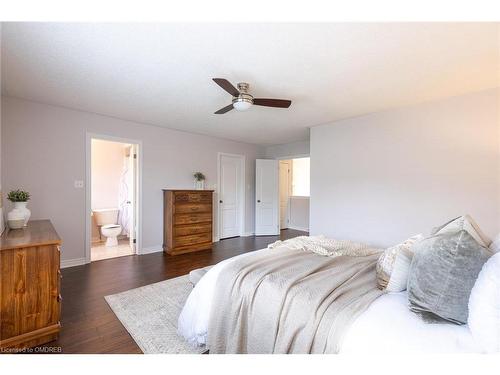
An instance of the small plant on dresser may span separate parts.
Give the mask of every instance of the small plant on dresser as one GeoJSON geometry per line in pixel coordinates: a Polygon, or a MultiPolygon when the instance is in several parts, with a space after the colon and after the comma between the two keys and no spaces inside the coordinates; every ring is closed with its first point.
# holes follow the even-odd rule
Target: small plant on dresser
{"type": "Polygon", "coordinates": [[[202,190],[204,189],[205,179],[206,179],[205,175],[201,172],[195,172],[193,175],[195,182],[194,181],[195,189],[198,190],[202,190]]]}
{"type": "Polygon", "coordinates": [[[14,209],[10,211],[7,216],[9,227],[12,229],[16,229],[26,227],[28,222],[31,215],[31,211],[27,207],[27,203],[31,197],[29,192],[18,189],[8,192],[7,199],[14,203],[14,209]]]}

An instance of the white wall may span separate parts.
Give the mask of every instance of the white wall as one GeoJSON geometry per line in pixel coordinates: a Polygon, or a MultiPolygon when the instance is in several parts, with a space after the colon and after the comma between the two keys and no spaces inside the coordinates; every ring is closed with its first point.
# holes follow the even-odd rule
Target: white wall
{"type": "Polygon", "coordinates": [[[263,149],[257,146],[136,123],[85,112],[71,110],[8,97],[2,97],[3,114],[2,161],[4,190],[21,187],[31,192],[32,196],[29,206],[32,211],[32,218],[50,218],[63,240],[62,259],[66,261],[84,259],[85,221],[85,189],[74,189],[74,180],[85,180],[85,137],[88,132],[140,140],[143,145],[143,246],[146,250],[158,250],[162,244],[163,213],[162,188],[193,188],[192,172],[203,171],[207,177],[207,187],[212,187],[216,184],[217,152],[244,154],[246,158],[246,232],[254,232],[254,191],[255,157],[263,157],[263,149]]]}
{"type": "Polygon", "coordinates": [[[91,184],[91,205],[92,209],[117,208],[119,204],[119,197],[121,174],[122,174],[125,161],[125,146],[130,146],[126,144],[96,139],[92,139],[91,168],[92,173],[91,184]]]}
{"type": "Polygon", "coordinates": [[[489,90],[431,103],[359,117],[311,128],[311,234],[324,234],[337,238],[363,241],[375,245],[387,246],[420,232],[428,233],[431,228],[461,214],[468,213],[472,215],[487,234],[493,236],[500,231],[499,195],[499,90],[489,90]]]}
{"type": "Polygon", "coordinates": [[[310,206],[309,197],[299,197],[289,196],[289,206],[289,228],[294,229],[306,231],[310,230],[309,229],[309,212],[310,206]]]}
{"type": "Polygon", "coordinates": [[[265,149],[265,157],[269,159],[281,159],[290,158],[298,156],[308,156],[310,151],[309,140],[305,141],[302,141],[285,144],[283,144],[268,146],[265,149]]]}

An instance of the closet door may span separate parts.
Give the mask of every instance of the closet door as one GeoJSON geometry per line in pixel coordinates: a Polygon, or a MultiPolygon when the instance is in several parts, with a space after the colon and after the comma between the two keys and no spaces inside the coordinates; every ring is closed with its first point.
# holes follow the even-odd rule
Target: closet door
{"type": "Polygon", "coordinates": [[[255,230],[256,235],[279,235],[279,165],[277,160],[257,159],[256,162],[256,200],[255,213],[256,217],[255,230]]]}
{"type": "Polygon", "coordinates": [[[241,157],[222,154],[220,157],[220,169],[219,176],[220,180],[219,185],[219,222],[220,230],[219,235],[221,239],[238,236],[240,236],[241,198],[241,175],[242,171],[241,164],[241,157]]]}

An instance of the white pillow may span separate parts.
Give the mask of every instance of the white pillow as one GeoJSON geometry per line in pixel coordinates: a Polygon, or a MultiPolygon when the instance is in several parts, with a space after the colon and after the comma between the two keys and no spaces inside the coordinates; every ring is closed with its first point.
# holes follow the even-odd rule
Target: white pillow
{"type": "Polygon", "coordinates": [[[378,260],[376,267],[377,282],[378,288],[390,292],[400,292],[406,289],[408,278],[408,274],[413,255],[412,246],[417,242],[425,238],[421,233],[408,239],[402,243],[389,248],[385,250],[378,260]]]}
{"type": "Polygon", "coordinates": [[[475,221],[469,215],[465,215],[456,218],[452,220],[440,227],[434,229],[432,234],[440,234],[450,232],[457,232],[461,230],[465,230],[482,246],[488,248],[491,243],[491,241],[481,230],[475,221]]]}
{"type": "Polygon", "coordinates": [[[487,352],[500,352],[500,253],[496,253],[484,264],[472,289],[469,299],[469,307],[468,324],[473,337],[483,348],[487,352]]]}

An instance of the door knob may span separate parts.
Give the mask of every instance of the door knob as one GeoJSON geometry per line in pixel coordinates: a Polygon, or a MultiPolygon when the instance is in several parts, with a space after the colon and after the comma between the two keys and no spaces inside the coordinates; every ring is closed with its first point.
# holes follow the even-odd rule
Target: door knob
{"type": "Polygon", "coordinates": [[[223,201],[221,200],[219,200],[219,203],[223,203],[223,201]]]}
{"type": "Polygon", "coordinates": [[[259,203],[262,201],[258,200],[256,201],[259,203]]]}

